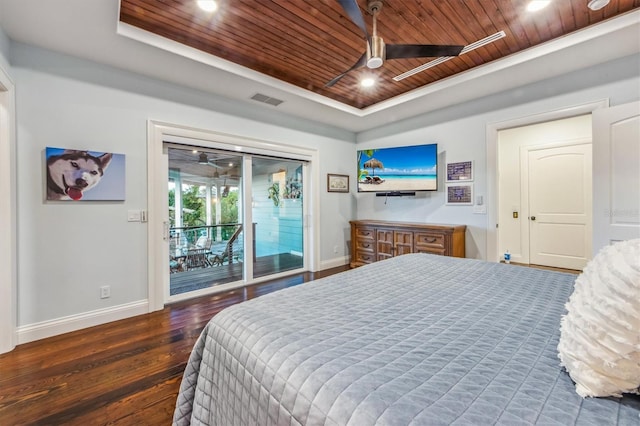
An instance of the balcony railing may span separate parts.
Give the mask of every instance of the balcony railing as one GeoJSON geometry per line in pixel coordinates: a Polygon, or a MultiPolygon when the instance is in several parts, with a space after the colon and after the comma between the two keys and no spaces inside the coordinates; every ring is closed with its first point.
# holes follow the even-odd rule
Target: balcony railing
{"type": "MultiPolygon", "coordinates": [[[[177,227],[170,228],[170,266],[171,272],[181,272],[198,268],[217,266],[225,264],[229,264],[243,261],[244,249],[242,234],[243,224],[236,223],[230,224],[177,227]]],[[[255,257],[255,240],[254,242],[254,259],[255,257]]]]}
{"type": "Polygon", "coordinates": [[[227,241],[241,224],[237,223],[232,223],[230,224],[210,225],[179,227],[174,227],[170,228],[170,235],[173,241],[174,239],[177,246],[182,246],[195,245],[200,238],[203,237],[209,239],[213,242],[218,241],[227,241]]]}

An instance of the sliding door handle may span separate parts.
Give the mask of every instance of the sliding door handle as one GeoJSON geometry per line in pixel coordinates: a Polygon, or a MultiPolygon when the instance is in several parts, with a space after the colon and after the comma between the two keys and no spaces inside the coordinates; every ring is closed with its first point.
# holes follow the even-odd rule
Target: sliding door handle
{"type": "Polygon", "coordinates": [[[166,221],[164,222],[163,223],[163,240],[166,241],[164,242],[169,241],[170,228],[169,223],[170,222],[166,221]]]}

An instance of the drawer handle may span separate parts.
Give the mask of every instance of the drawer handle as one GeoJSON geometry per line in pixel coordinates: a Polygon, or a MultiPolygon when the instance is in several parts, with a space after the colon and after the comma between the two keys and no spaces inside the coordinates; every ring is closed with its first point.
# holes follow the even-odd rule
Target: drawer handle
{"type": "Polygon", "coordinates": [[[367,248],[370,247],[370,244],[363,244],[363,247],[367,248]]]}
{"type": "Polygon", "coordinates": [[[433,243],[437,241],[437,238],[433,237],[429,238],[427,238],[427,242],[429,243],[433,243]]]}

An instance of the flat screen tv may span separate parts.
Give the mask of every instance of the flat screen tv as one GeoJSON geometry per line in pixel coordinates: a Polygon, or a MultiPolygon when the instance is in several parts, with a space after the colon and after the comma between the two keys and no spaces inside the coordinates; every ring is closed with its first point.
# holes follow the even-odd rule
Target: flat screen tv
{"type": "Polygon", "coordinates": [[[412,195],[417,191],[437,191],[437,167],[438,159],[437,144],[424,144],[420,145],[357,150],[358,174],[357,187],[359,192],[368,192],[383,193],[389,195],[412,195]]]}

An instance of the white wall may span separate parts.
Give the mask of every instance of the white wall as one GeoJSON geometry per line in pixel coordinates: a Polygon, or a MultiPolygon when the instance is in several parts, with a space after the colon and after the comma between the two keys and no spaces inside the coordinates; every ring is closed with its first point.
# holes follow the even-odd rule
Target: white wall
{"type": "MultiPolygon", "coordinates": [[[[226,114],[215,109],[241,110],[240,106],[191,91],[88,62],[15,43],[12,47],[12,67],[17,89],[18,151],[18,269],[19,283],[18,296],[19,326],[31,325],[147,299],[147,232],[145,223],[127,222],[127,210],[147,208],[147,120],[151,119],[290,145],[304,146],[319,150],[321,174],[349,172],[354,151],[353,134],[297,120],[288,127],[271,123],[286,120],[278,117],[263,121],[226,114]],[[47,146],[115,152],[126,155],[126,202],[45,202],[44,150],[47,146]],[[99,299],[99,286],[111,285],[111,299],[99,299]]],[[[321,229],[348,230],[348,220],[355,215],[352,204],[329,204],[329,195],[320,191],[320,208],[331,207],[321,214],[321,229]]],[[[334,239],[330,233],[326,240],[323,233],[321,237],[321,261],[328,262],[347,253],[333,254],[334,239]]],[[[259,117],[261,112],[246,106],[247,113],[259,117]]]]}
{"type": "MultiPolygon", "coordinates": [[[[485,169],[488,160],[487,147],[487,125],[500,122],[562,109],[608,98],[612,106],[640,99],[640,54],[614,61],[477,100],[358,134],[357,149],[438,142],[440,166],[452,161],[473,160],[475,169],[474,195],[484,195],[488,210],[495,201],[488,196],[488,174],[496,171],[485,169]]],[[[496,223],[488,224],[486,214],[474,214],[472,206],[445,206],[443,174],[439,172],[439,190],[435,193],[420,193],[415,197],[389,198],[386,204],[384,197],[376,197],[372,194],[357,194],[357,218],[363,219],[400,220],[408,221],[463,224],[467,224],[466,245],[466,257],[487,259],[487,231],[496,223]]]]}

